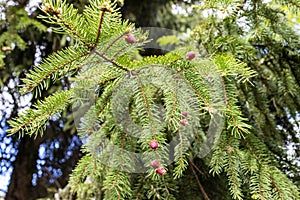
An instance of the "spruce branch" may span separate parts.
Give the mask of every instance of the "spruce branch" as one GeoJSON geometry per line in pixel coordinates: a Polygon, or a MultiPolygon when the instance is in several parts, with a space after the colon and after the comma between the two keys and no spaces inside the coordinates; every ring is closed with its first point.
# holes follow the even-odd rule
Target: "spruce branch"
{"type": "Polygon", "coordinates": [[[276,192],[279,196],[279,198],[277,199],[283,200],[286,198],[283,198],[283,196],[282,192],[275,181],[274,180],[270,175],[270,179],[273,187],[275,188],[276,192]]]}
{"type": "Polygon", "coordinates": [[[20,114],[18,118],[15,118],[9,121],[11,128],[8,132],[12,134],[16,133],[20,131],[20,136],[23,136],[25,133],[31,136],[34,135],[37,137],[38,133],[45,129],[47,121],[50,120],[50,117],[63,111],[68,106],[71,101],[71,91],[63,91],[57,92],[55,94],[48,97],[43,101],[39,101],[31,108],[26,110],[20,114]]]}
{"type": "MultiPolygon", "coordinates": [[[[87,188],[84,188],[86,184],[90,185],[92,183],[85,183],[89,180],[86,179],[91,179],[88,181],[92,181],[94,185],[97,181],[102,182],[103,180],[104,173],[105,169],[101,162],[99,162],[97,155],[91,154],[86,154],[80,159],[72,173],[68,184],[71,186],[71,190],[72,194],[76,194],[80,197],[80,192],[78,192],[87,188]],[[103,171],[100,174],[99,171],[103,171]]],[[[88,189],[92,189],[89,186],[88,189]]]]}
{"type": "Polygon", "coordinates": [[[110,58],[109,58],[105,55],[101,53],[96,50],[94,50],[94,53],[105,60],[106,61],[111,63],[121,69],[125,71],[128,71],[129,73],[130,69],[124,66],[123,66],[114,60],[110,58]]]}
{"type": "Polygon", "coordinates": [[[85,178],[85,177],[87,173],[87,169],[90,165],[90,162],[87,162],[83,163],[83,159],[84,160],[89,157],[91,156],[89,155],[87,155],[85,159],[84,156],[77,165],[77,166],[73,172],[76,174],[76,178],[74,175],[72,177],[71,175],[70,183],[72,186],[72,190],[74,193],[77,189],[79,185],[83,178],[85,178]],[[78,172],[79,173],[75,173],[77,170],[78,172]]]}
{"type": "Polygon", "coordinates": [[[78,32],[73,28],[72,28],[70,24],[68,24],[68,22],[63,19],[60,14],[55,14],[55,15],[59,21],[60,22],[61,22],[68,31],[73,35],[81,42],[86,46],[89,47],[92,45],[90,44],[88,44],[85,40],[84,42],[84,37],[78,32]]]}
{"type": "Polygon", "coordinates": [[[134,199],[138,200],[141,199],[138,197],[142,196],[142,189],[145,181],[147,177],[143,177],[145,178],[141,179],[141,184],[140,182],[138,189],[137,187],[136,198],[134,199]]]}
{"type": "Polygon", "coordinates": [[[79,66],[79,62],[80,63],[85,60],[89,53],[88,49],[81,46],[73,46],[60,51],[54,53],[44,60],[41,64],[37,66],[32,70],[30,70],[26,78],[22,80],[25,84],[25,87],[20,90],[24,93],[27,93],[37,88],[38,88],[39,93],[41,89],[47,89],[49,82],[45,81],[50,78],[56,80],[58,76],[62,76],[68,73],[70,68],[74,68],[74,66],[79,66]]]}
{"type": "Polygon", "coordinates": [[[242,113],[239,106],[235,105],[237,102],[237,100],[234,88],[235,88],[233,84],[231,83],[225,83],[226,81],[224,77],[222,77],[221,80],[222,85],[225,98],[226,108],[227,106],[226,112],[228,115],[229,120],[228,121],[228,129],[232,128],[231,129],[231,133],[236,136],[240,136],[244,137],[244,134],[249,134],[249,131],[252,127],[248,124],[244,122],[248,119],[243,117],[242,118],[242,113]]]}
{"type": "Polygon", "coordinates": [[[229,164],[227,170],[228,175],[230,183],[230,189],[234,199],[238,199],[242,200],[243,194],[242,196],[240,185],[241,187],[241,180],[237,171],[237,164],[233,164],[233,162],[236,162],[236,158],[233,158],[232,153],[234,147],[227,146],[227,151],[229,159],[229,164]]]}
{"type": "Polygon", "coordinates": [[[189,164],[199,173],[202,175],[204,174],[204,172],[200,170],[197,166],[193,161],[194,160],[188,159],[189,164]]]}
{"type": "Polygon", "coordinates": [[[105,198],[108,199],[127,199],[131,197],[132,196],[132,192],[130,186],[129,178],[128,175],[122,172],[116,171],[108,171],[106,175],[106,179],[104,180],[105,198]]]}
{"type": "Polygon", "coordinates": [[[176,106],[177,104],[177,100],[176,96],[177,96],[175,92],[174,91],[174,95],[172,96],[174,96],[174,100],[172,108],[170,117],[169,118],[169,122],[173,122],[172,121],[175,115],[176,106]]]}
{"type": "MultiPolygon", "coordinates": [[[[271,197],[270,193],[271,189],[271,180],[269,177],[270,175],[268,171],[267,170],[267,166],[261,165],[260,166],[257,172],[257,176],[255,175],[251,177],[250,181],[252,181],[252,183],[250,184],[255,185],[257,181],[257,180],[254,179],[258,179],[258,187],[258,191],[262,198],[266,198],[267,199],[271,197]],[[258,178],[257,177],[258,175],[258,178]]],[[[253,192],[256,191],[252,186],[251,189],[253,188],[254,189],[253,192]]]]}
{"type": "Polygon", "coordinates": [[[223,170],[223,169],[226,164],[227,159],[225,158],[226,154],[225,150],[224,152],[225,145],[228,141],[227,135],[224,133],[222,133],[221,136],[220,140],[218,141],[218,145],[214,148],[212,158],[209,164],[211,169],[210,169],[209,173],[212,173],[213,177],[216,173],[217,175],[220,174],[223,170]]]}
{"type": "MultiPolygon", "coordinates": [[[[103,51],[106,52],[112,47],[113,47],[113,45],[119,41],[121,39],[127,34],[128,34],[128,31],[126,31],[124,32],[118,36],[118,37],[113,40],[108,44],[106,49],[103,51]]],[[[113,56],[113,58],[117,57],[117,55],[120,50],[113,56]]],[[[124,48],[122,48],[124,51],[125,46],[124,48]]]]}
{"type": "MultiPolygon", "coordinates": [[[[142,82],[141,82],[140,78],[137,73],[136,75],[134,75],[136,78],[140,94],[141,94],[143,102],[144,107],[147,114],[147,117],[150,122],[151,120],[151,114],[148,101],[147,99],[148,99],[145,94],[145,93],[142,82]]],[[[153,128],[154,127],[150,125],[151,132],[153,136],[153,139],[156,139],[156,134],[153,128]]]]}
{"type": "Polygon", "coordinates": [[[97,46],[100,36],[101,32],[101,27],[102,25],[105,12],[110,11],[108,7],[108,5],[106,2],[102,4],[101,12],[102,10],[101,14],[98,27],[97,33],[95,41],[95,45],[94,43],[93,48],[97,46]]]}
{"type": "Polygon", "coordinates": [[[65,0],[62,1],[58,0],[51,0],[53,1],[48,0],[42,7],[42,11],[47,15],[45,16],[42,15],[38,17],[51,24],[57,25],[59,26],[52,29],[56,32],[64,34],[66,33],[68,34],[75,39],[79,41],[87,47],[90,47],[91,45],[85,36],[84,28],[87,27],[87,23],[86,19],[82,14],[78,13],[77,9],[73,8],[73,5],[68,5],[65,0]]]}
{"type": "Polygon", "coordinates": [[[112,58],[116,58],[117,57],[121,55],[119,54],[121,54],[125,51],[127,47],[124,47],[120,49],[112,56],[112,58]]]}
{"type": "Polygon", "coordinates": [[[181,129],[178,129],[179,143],[175,148],[175,155],[176,165],[177,165],[174,169],[174,179],[176,179],[182,176],[183,175],[183,171],[187,168],[188,162],[186,158],[185,158],[186,156],[184,152],[185,149],[186,151],[184,143],[186,143],[186,141],[184,141],[184,139],[180,130],[181,129]]]}
{"type": "MultiPolygon", "coordinates": [[[[101,114],[105,113],[105,109],[110,101],[111,97],[116,86],[119,82],[118,78],[110,84],[106,87],[104,89],[101,95],[96,101],[94,106],[91,106],[87,113],[85,114],[81,123],[81,126],[79,130],[79,134],[84,137],[87,135],[91,135],[94,131],[94,126],[98,129],[99,124],[103,122],[98,120],[101,119],[101,114]]],[[[80,91],[81,90],[77,91],[80,92],[80,91]]]]}
{"type": "Polygon", "coordinates": [[[189,165],[197,182],[198,184],[198,186],[202,195],[202,197],[206,200],[210,200],[210,199],[207,194],[199,179],[197,174],[194,168],[195,165],[190,163],[190,165],[189,165]]]}
{"type": "Polygon", "coordinates": [[[205,95],[201,93],[203,91],[201,86],[202,85],[198,84],[202,82],[200,78],[199,80],[199,75],[197,78],[198,73],[196,72],[199,71],[195,68],[191,68],[184,71],[183,75],[184,75],[189,85],[197,95],[203,102],[206,107],[210,107],[209,102],[205,97],[205,95]]]}

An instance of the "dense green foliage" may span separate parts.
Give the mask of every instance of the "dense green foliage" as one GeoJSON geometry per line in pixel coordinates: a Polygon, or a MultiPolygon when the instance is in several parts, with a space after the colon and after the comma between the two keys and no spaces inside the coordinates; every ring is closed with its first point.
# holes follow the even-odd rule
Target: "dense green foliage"
{"type": "MultiPolygon", "coordinates": [[[[147,35],[127,21],[122,21],[121,16],[115,4],[94,0],[81,13],[67,3],[56,0],[46,2],[42,8],[45,14],[41,18],[52,24],[54,31],[68,35],[76,41],[74,45],[55,52],[28,73],[21,92],[33,92],[37,97],[53,82],[68,76],[72,87],[59,91],[39,102],[10,122],[11,127],[10,132],[37,136],[43,133],[47,121],[72,105],[77,130],[84,143],[83,150],[86,154],[80,161],[72,175],[68,186],[78,199],[94,198],[99,199],[193,199],[201,195],[200,199],[300,199],[297,180],[299,167],[288,160],[288,155],[282,150],[288,142],[299,143],[299,130],[294,129],[299,113],[299,71],[298,62],[299,37],[285,22],[286,18],[281,12],[279,4],[266,4],[259,1],[208,1],[195,7],[194,13],[206,16],[202,23],[195,28],[191,36],[196,42],[186,41],[175,50],[163,56],[144,57],[140,60],[133,60],[138,50],[146,41],[147,35]],[[149,165],[155,158],[166,171],[165,175],[160,175],[149,165]],[[197,51],[195,60],[186,59],[186,52],[197,51]],[[154,150],[148,146],[153,139],[159,143],[159,147],[154,150]],[[183,111],[187,111],[188,126],[183,123],[183,111]],[[134,37],[134,41],[128,40],[129,36],[134,37]],[[211,131],[215,131],[214,136],[210,135],[211,131]]],[[[297,2],[292,7],[297,11],[297,2]]],[[[59,195],[70,195],[64,191],[59,195]]]]}

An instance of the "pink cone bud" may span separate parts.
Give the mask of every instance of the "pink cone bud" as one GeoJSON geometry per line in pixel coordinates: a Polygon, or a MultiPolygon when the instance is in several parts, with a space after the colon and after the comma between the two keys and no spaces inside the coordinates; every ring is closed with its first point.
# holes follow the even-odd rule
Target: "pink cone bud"
{"type": "Polygon", "coordinates": [[[128,43],[132,43],[131,44],[136,42],[136,40],[133,34],[128,34],[125,38],[125,39],[128,43]]]}
{"type": "Polygon", "coordinates": [[[11,49],[11,47],[5,46],[3,48],[2,46],[2,51],[10,51],[11,49]]]}
{"type": "Polygon", "coordinates": [[[183,111],[182,114],[185,118],[186,117],[188,116],[188,112],[187,111],[183,111]]]}
{"type": "Polygon", "coordinates": [[[151,166],[154,168],[158,168],[159,167],[159,163],[158,160],[154,160],[151,162],[151,166]]]}
{"type": "Polygon", "coordinates": [[[192,60],[194,57],[195,59],[196,53],[191,51],[189,52],[187,52],[186,55],[186,59],[188,60],[192,60]]]}
{"type": "Polygon", "coordinates": [[[188,125],[188,121],[185,119],[181,119],[181,121],[180,121],[183,126],[187,126],[188,125]]]}
{"type": "Polygon", "coordinates": [[[156,169],[156,173],[160,174],[161,175],[165,174],[166,172],[166,170],[162,167],[160,167],[156,169]]]}
{"type": "Polygon", "coordinates": [[[155,140],[154,140],[149,143],[149,144],[152,149],[156,149],[158,146],[158,142],[155,140]]]}

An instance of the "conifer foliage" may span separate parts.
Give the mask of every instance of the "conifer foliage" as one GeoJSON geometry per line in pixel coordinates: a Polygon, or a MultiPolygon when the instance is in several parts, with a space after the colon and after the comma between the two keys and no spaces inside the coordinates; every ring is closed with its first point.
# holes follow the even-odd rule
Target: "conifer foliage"
{"type": "Polygon", "coordinates": [[[6,23],[2,22],[1,26],[2,32],[0,36],[0,44],[1,48],[0,55],[0,67],[3,67],[5,63],[4,63],[3,59],[4,59],[6,55],[16,48],[18,48],[21,50],[25,50],[26,48],[26,43],[22,37],[20,35],[26,28],[30,26],[34,27],[38,31],[42,32],[46,31],[46,27],[38,21],[34,19],[32,19],[27,16],[27,12],[23,9],[19,8],[16,8],[12,6],[7,6],[7,14],[5,22],[6,23]]]}
{"type": "Polygon", "coordinates": [[[33,92],[38,97],[43,89],[47,89],[51,80],[56,82],[67,75],[72,82],[72,87],[63,91],[59,91],[39,102],[33,107],[21,113],[19,117],[10,121],[11,133],[29,134],[33,136],[42,135],[48,120],[52,117],[56,117],[67,107],[72,106],[78,132],[84,142],[83,150],[86,154],[80,161],[71,176],[69,186],[78,199],[177,199],[194,198],[191,191],[178,192],[180,187],[192,177],[204,199],[209,199],[201,183],[197,174],[201,172],[193,159],[201,157],[210,168],[210,174],[215,175],[224,172],[228,179],[228,188],[233,199],[250,199],[249,195],[255,199],[300,199],[298,188],[277,168],[272,155],[253,131],[254,127],[249,122],[238,103],[237,86],[251,87],[250,80],[257,74],[245,64],[235,59],[231,54],[223,52],[208,58],[201,58],[196,49],[189,46],[159,57],[146,57],[141,60],[133,60],[132,56],[147,40],[147,33],[143,33],[127,21],[122,21],[116,5],[113,3],[99,0],[92,0],[81,14],[71,5],[59,0],[47,0],[42,8],[45,14],[40,17],[50,23],[56,32],[69,35],[73,39],[77,41],[74,45],[53,53],[40,64],[27,73],[27,78],[23,80],[22,93],[33,92]]]}

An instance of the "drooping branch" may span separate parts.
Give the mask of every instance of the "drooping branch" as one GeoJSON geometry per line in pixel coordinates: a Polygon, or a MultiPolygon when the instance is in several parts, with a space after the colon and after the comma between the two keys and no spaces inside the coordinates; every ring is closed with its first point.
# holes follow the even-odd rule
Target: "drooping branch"
{"type": "Polygon", "coordinates": [[[197,174],[194,169],[194,166],[190,164],[191,165],[189,165],[191,169],[198,184],[200,191],[202,195],[205,200],[210,200],[200,181],[197,174]]]}

